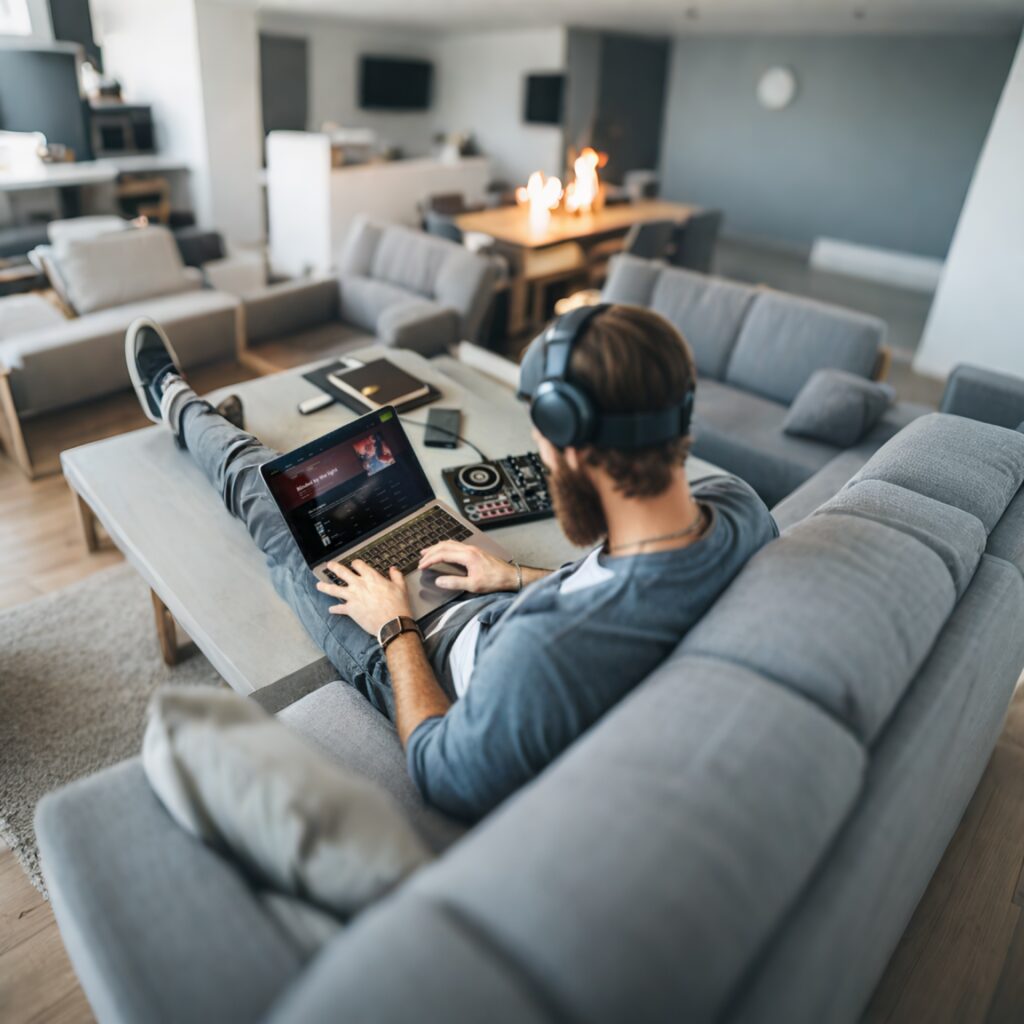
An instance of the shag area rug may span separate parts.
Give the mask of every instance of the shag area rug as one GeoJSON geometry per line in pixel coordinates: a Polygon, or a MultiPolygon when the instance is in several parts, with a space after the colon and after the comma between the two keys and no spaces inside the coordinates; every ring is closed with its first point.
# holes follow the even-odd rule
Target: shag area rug
{"type": "Polygon", "coordinates": [[[32,819],[36,805],[45,793],[139,753],[148,702],[155,688],[162,684],[217,684],[221,677],[194,647],[175,668],[168,668],[160,656],[148,587],[129,565],[120,565],[95,574],[70,587],[0,613],[0,835],[13,850],[37,889],[44,892],[32,819]]]}

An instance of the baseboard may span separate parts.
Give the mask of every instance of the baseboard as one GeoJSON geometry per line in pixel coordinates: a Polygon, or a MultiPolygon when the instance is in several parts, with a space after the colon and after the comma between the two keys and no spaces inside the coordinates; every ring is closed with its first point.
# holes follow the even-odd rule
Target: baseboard
{"type": "Polygon", "coordinates": [[[821,237],[815,240],[810,253],[810,265],[814,268],[880,282],[892,286],[930,293],[936,290],[943,267],[943,261],[907,253],[861,245],[841,240],[821,237]]]}

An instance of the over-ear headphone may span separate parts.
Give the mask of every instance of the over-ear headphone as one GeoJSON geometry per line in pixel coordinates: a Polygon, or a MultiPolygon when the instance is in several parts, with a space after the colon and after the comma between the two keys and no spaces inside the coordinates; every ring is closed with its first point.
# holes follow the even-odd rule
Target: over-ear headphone
{"type": "Polygon", "coordinates": [[[537,430],[559,448],[593,446],[630,450],[662,444],[686,435],[689,431],[694,393],[689,389],[681,402],[661,410],[603,415],[587,391],[568,379],[569,366],[574,346],[588,325],[610,307],[609,303],[575,308],[553,322],[540,340],[542,346],[543,376],[531,398],[530,417],[537,430]]]}

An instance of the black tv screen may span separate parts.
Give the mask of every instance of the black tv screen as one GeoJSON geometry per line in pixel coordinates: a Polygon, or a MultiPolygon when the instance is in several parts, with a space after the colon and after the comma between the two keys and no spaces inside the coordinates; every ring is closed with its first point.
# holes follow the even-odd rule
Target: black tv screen
{"type": "Polygon", "coordinates": [[[0,130],[44,133],[49,144],[62,144],[72,149],[78,160],[89,159],[91,155],[88,136],[86,107],[79,90],[77,57],[71,50],[54,49],[50,50],[0,47],[0,130]]]}
{"type": "Polygon", "coordinates": [[[526,79],[525,113],[524,120],[528,123],[561,125],[565,75],[558,73],[550,74],[529,74],[526,79]]]}
{"type": "Polygon", "coordinates": [[[369,56],[362,56],[360,67],[360,107],[368,109],[416,110],[428,109],[431,101],[432,64],[426,61],[413,59],[369,56]]]}

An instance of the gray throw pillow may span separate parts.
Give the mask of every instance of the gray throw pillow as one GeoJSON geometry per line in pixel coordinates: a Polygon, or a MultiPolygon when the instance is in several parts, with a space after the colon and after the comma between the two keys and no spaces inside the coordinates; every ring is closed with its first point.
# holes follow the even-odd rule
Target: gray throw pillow
{"type": "Polygon", "coordinates": [[[894,392],[891,386],[874,382],[847,372],[833,369],[822,369],[813,373],[797,395],[790,407],[783,424],[783,431],[790,435],[810,438],[843,448],[853,446],[876,424],[893,400],[894,392]]]}
{"type": "Polygon", "coordinates": [[[386,893],[432,856],[388,793],[372,783],[337,767],[256,704],[228,690],[209,687],[167,688],[154,694],[143,744],[143,765],[150,784],[176,822],[191,833],[232,856],[268,887],[314,904],[346,919],[386,893]]]}

